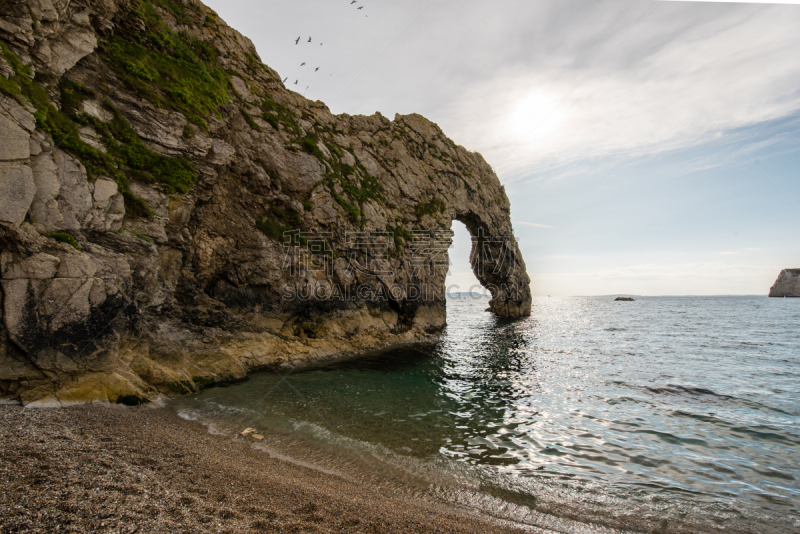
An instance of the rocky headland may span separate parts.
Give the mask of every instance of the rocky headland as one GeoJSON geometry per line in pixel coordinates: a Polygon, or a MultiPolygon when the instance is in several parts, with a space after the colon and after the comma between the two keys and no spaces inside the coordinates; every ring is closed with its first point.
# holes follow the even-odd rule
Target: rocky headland
{"type": "Polygon", "coordinates": [[[770,297],[800,297],[800,269],[784,269],[778,277],[775,283],[771,288],[769,294],[770,297]]]}
{"type": "Polygon", "coordinates": [[[417,114],[397,117],[333,115],[323,103],[310,101],[284,87],[278,74],[261,61],[252,43],[195,0],[7,0],[0,4],[0,233],[0,399],[32,406],[94,401],[137,404],[243,378],[248,372],[272,366],[297,366],[303,362],[433,336],[446,325],[444,286],[452,220],[462,221],[473,236],[473,268],[491,294],[490,311],[511,318],[530,314],[529,277],[512,233],[509,199],[494,172],[481,156],[451,142],[436,125],[417,114]]]}

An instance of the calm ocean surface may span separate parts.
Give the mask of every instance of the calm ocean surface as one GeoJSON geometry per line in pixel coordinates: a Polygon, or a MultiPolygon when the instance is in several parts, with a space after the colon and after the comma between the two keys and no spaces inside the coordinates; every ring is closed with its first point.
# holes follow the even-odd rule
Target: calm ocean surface
{"type": "Polygon", "coordinates": [[[532,317],[508,321],[484,312],[487,299],[448,299],[448,327],[437,343],[412,345],[301,371],[256,374],[246,383],[175,400],[170,404],[185,417],[202,420],[216,431],[232,435],[249,425],[269,433],[263,445],[268,452],[355,478],[371,472],[381,480],[400,480],[423,495],[557,532],[735,532],[774,533],[800,532],[800,299],[769,299],[765,297],[681,297],[637,298],[637,302],[613,302],[613,298],[535,298],[532,317]]]}

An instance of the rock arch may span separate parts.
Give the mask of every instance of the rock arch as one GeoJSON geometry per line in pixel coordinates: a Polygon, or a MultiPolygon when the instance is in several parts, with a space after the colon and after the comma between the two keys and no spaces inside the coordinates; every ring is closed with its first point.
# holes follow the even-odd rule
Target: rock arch
{"type": "Polygon", "coordinates": [[[489,290],[492,296],[488,309],[502,317],[513,318],[531,315],[532,301],[530,290],[530,279],[526,271],[525,263],[510,225],[492,226],[483,222],[479,216],[474,213],[459,214],[455,219],[465,224],[472,238],[472,246],[470,254],[470,264],[474,274],[483,287],[489,290]]]}
{"type": "Polygon", "coordinates": [[[249,371],[272,366],[293,366],[346,353],[428,338],[446,326],[445,269],[422,268],[415,233],[440,235],[427,266],[442,260],[441,247],[454,219],[464,223],[473,238],[472,267],[479,281],[493,294],[489,310],[509,319],[531,314],[529,279],[511,225],[509,198],[495,173],[482,156],[452,142],[437,125],[418,115],[372,116],[335,115],[321,102],[312,102],[286,88],[276,72],[261,63],[251,42],[217,18],[212,28],[204,24],[206,7],[192,0],[178,21],[170,11],[158,10],[165,33],[192,18],[197,38],[224,58],[225,70],[205,56],[196,58],[228,83],[219,88],[229,94],[204,118],[123,82],[128,73],[101,53],[103,40],[132,38],[120,28],[139,27],[141,15],[121,0],[95,0],[59,5],[56,26],[32,23],[24,0],[9,0],[0,9],[9,22],[0,35],[9,51],[54,82],[37,92],[52,101],[29,103],[6,97],[0,109],[0,133],[13,142],[0,156],[0,199],[0,397],[24,402],[127,401],[180,393],[244,377],[249,371]],[[164,173],[135,170],[136,160],[119,160],[100,169],[85,157],[110,142],[132,144],[164,173]],[[50,134],[38,125],[32,105],[75,125],[82,150],[59,149],[50,134]],[[40,53],[77,36],[88,45],[70,49],[68,61],[40,53]],[[118,139],[99,137],[94,127],[81,128],[81,110],[118,139]],[[409,292],[408,287],[431,288],[423,300],[409,292]],[[284,241],[287,230],[296,236],[297,251],[284,241]],[[79,91],[54,81],[66,77],[79,91]],[[177,171],[180,184],[169,182],[177,171]]]}

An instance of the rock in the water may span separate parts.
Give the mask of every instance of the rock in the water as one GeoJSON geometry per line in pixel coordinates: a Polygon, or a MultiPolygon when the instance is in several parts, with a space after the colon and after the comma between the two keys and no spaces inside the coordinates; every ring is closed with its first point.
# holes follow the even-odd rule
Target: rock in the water
{"type": "Polygon", "coordinates": [[[800,269],[785,269],[780,274],[775,283],[770,290],[769,295],[771,297],[800,297],[800,269]]]}
{"type": "Polygon", "coordinates": [[[256,432],[256,429],[252,428],[245,428],[240,434],[241,436],[246,437],[251,435],[256,432]]]}
{"type": "Polygon", "coordinates": [[[620,301],[631,302],[636,300],[630,297],[618,297],[614,299],[616,300],[614,301],[620,301]]]}

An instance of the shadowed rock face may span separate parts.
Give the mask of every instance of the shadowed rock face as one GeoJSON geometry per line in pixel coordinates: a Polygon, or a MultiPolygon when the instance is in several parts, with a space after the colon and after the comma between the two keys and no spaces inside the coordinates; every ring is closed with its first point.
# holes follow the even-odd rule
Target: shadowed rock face
{"type": "Polygon", "coordinates": [[[509,319],[531,314],[530,280],[512,232],[509,201],[496,175],[482,157],[452,143],[435,124],[416,114],[397,117],[332,115],[322,102],[312,102],[285,88],[276,73],[260,62],[252,44],[200,3],[165,0],[52,2],[9,0],[0,7],[1,72],[0,141],[0,397],[28,403],[57,403],[180,394],[210,383],[240,379],[250,370],[272,366],[294,367],[307,361],[433,336],[446,325],[444,286],[453,219],[464,222],[473,237],[472,264],[477,277],[491,292],[490,310],[509,319]]]}
{"type": "Polygon", "coordinates": [[[780,274],[775,283],[770,290],[769,295],[771,297],[800,297],[800,269],[785,269],[780,274]]]}

